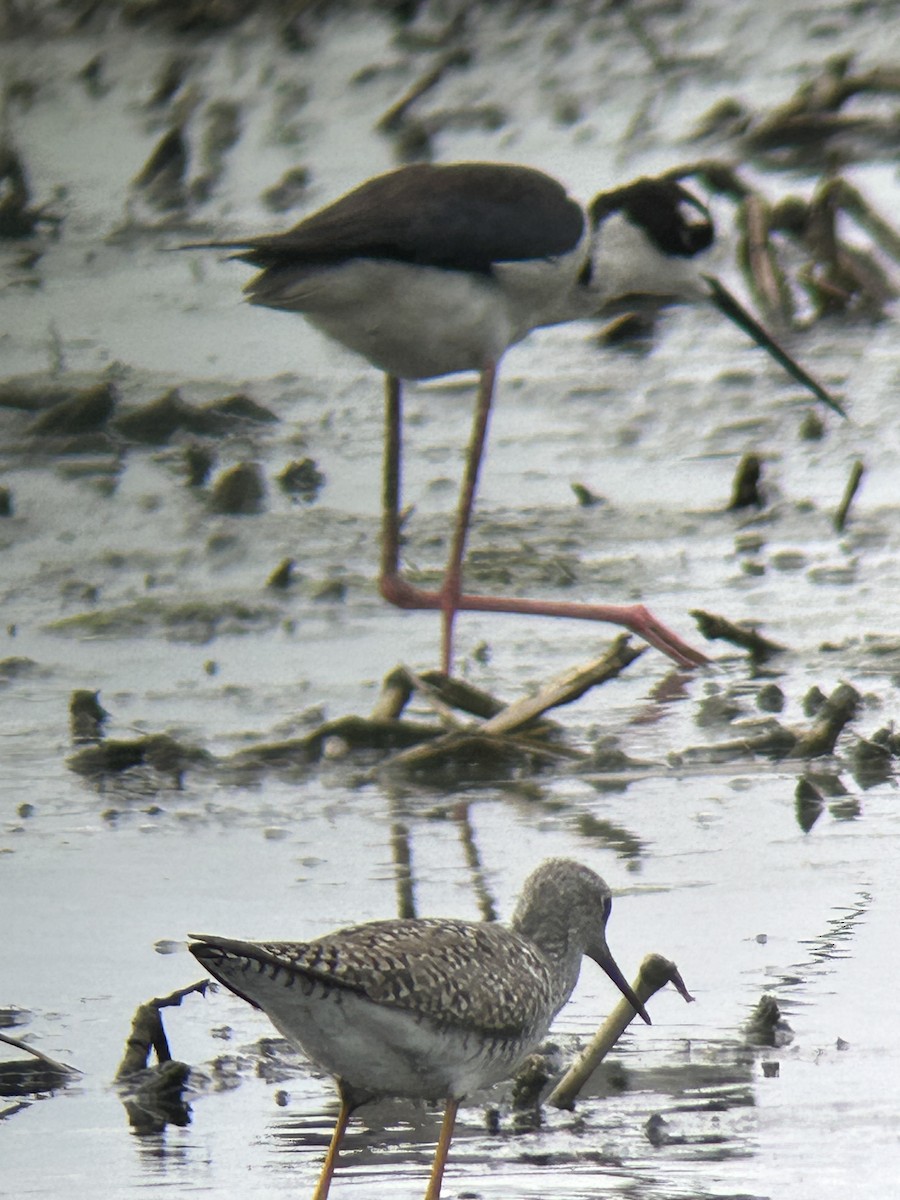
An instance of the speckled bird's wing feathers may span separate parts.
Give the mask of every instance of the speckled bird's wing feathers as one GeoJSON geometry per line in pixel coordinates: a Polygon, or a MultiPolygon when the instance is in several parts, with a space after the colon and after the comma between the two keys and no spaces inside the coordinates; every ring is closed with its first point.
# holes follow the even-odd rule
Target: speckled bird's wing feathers
{"type": "Polygon", "coordinates": [[[443,1024],[472,1024],[501,1036],[517,1036],[545,1026],[564,998],[555,996],[552,967],[536,947],[502,925],[432,919],[375,921],[325,936],[308,943],[256,943],[271,962],[324,982],[355,991],[377,1003],[413,1011],[443,1024]]]}

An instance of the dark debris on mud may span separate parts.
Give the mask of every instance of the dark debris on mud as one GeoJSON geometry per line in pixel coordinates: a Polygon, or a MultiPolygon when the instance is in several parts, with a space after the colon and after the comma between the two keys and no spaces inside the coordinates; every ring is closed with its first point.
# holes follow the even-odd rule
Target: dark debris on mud
{"type": "MultiPolygon", "coordinates": [[[[569,735],[564,725],[546,714],[581,697],[588,690],[617,677],[640,654],[622,634],[606,654],[509,703],[435,670],[420,674],[400,665],[385,678],[379,700],[369,716],[350,715],[321,722],[305,733],[282,740],[257,741],[224,758],[164,732],[125,740],[103,736],[107,714],[95,693],[83,689],[74,695],[71,708],[73,741],[87,743],[68,758],[69,768],[103,791],[113,781],[136,772],[148,789],[182,788],[188,773],[211,773],[229,785],[250,786],[271,774],[295,777],[340,764],[352,775],[403,778],[439,791],[473,783],[536,777],[542,772],[559,770],[594,778],[627,779],[651,772],[716,764],[746,764],[757,760],[808,764],[797,791],[797,820],[808,829],[824,806],[821,790],[836,771],[848,767],[861,787],[871,787],[895,775],[900,757],[900,736],[889,725],[864,738],[850,729],[863,704],[859,691],[845,682],[828,696],[806,697],[813,718],[806,727],[787,726],[773,716],[745,717],[743,700],[730,705],[714,691],[716,717],[710,722],[738,736],[670,752],[666,763],[636,760],[602,736],[593,746],[569,735]],[[818,774],[812,774],[812,763],[823,760],[827,766],[818,774]],[[405,715],[411,705],[422,715],[405,715]]],[[[580,831],[630,853],[621,836],[594,817],[582,813],[580,831]]],[[[760,692],[773,686],[763,681],[760,692]]]]}

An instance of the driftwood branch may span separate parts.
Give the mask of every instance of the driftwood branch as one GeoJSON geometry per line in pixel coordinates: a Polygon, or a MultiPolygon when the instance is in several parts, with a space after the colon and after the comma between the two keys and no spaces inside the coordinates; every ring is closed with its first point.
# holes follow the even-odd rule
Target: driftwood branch
{"type": "Polygon", "coordinates": [[[431,680],[415,672],[411,668],[403,667],[413,689],[417,694],[420,700],[425,702],[445,728],[449,731],[457,731],[464,727],[464,723],[454,710],[453,704],[446,698],[441,686],[440,678],[431,680]]]}
{"type": "Polygon", "coordinates": [[[391,769],[401,767],[406,769],[432,765],[451,759],[496,759],[501,761],[511,756],[528,756],[549,761],[566,759],[587,761],[589,756],[584,752],[550,740],[544,736],[546,729],[536,723],[549,710],[575,701],[591,688],[616,676],[645,651],[629,646],[627,635],[620,635],[602,657],[584,666],[568,671],[545,685],[534,695],[524,697],[506,706],[479,724],[449,732],[423,745],[413,746],[394,755],[384,765],[391,769]]]}
{"type": "Polygon", "coordinates": [[[520,698],[484,723],[480,730],[484,734],[493,735],[516,732],[529,725],[548,710],[574,702],[592,688],[606,682],[620,674],[624,669],[644,653],[644,648],[631,647],[627,635],[619,635],[602,657],[582,667],[577,667],[550,681],[533,696],[520,698]]]}
{"type": "Polygon", "coordinates": [[[737,511],[744,508],[752,507],[761,508],[764,502],[760,486],[762,471],[762,460],[754,453],[748,453],[742,456],[734,477],[728,511],[737,511]]]}
{"type": "Polygon", "coordinates": [[[799,758],[810,758],[832,754],[838,738],[845,727],[855,716],[862,702],[862,698],[857,690],[850,684],[842,683],[836,687],[822,706],[812,727],[798,736],[790,757],[799,758]]]}

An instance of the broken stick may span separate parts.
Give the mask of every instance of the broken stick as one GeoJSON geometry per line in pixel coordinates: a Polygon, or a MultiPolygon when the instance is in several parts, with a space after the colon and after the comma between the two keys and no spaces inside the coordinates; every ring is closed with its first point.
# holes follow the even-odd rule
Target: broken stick
{"type": "MultiPolygon", "coordinates": [[[[548,1097],[547,1103],[561,1109],[573,1109],[576,1097],[592,1073],[615,1044],[636,1015],[635,1010],[627,1000],[622,999],[605,1020],[589,1044],[570,1067],[548,1097]]],[[[640,1001],[645,1004],[658,991],[671,982],[688,1003],[693,1001],[674,963],[655,953],[646,956],[641,965],[638,976],[633,985],[633,990],[640,1001]]]]}

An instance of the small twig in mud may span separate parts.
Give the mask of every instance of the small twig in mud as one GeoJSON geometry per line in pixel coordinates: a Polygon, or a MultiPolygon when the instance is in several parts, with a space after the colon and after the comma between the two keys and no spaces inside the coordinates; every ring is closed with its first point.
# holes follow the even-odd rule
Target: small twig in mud
{"type": "Polygon", "coordinates": [[[491,718],[505,707],[505,703],[492,694],[485,691],[464,680],[449,676],[438,670],[432,669],[421,673],[421,678],[438,691],[446,703],[470,715],[483,719],[491,718]]]}
{"type": "Polygon", "coordinates": [[[798,734],[772,718],[762,723],[761,727],[756,726],[742,737],[725,742],[709,745],[689,747],[679,754],[670,755],[670,761],[679,763],[696,761],[715,762],[725,762],[762,756],[779,761],[791,757],[798,742],[798,734]]]}
{"type": "Polygon", "coordinates": [[[370,715],[372,721],[398,719],[416,689],[417,681],[427,685],[429,695],[434,695],[446,706],[483,719],[490,718],[503,709],[504,704],[495,697],[465,681],[451,677],[438,670],[429,670],[415,674],[401,664],[386,675],[383,681],[380,697],[370,715]]]}
{"type": "Polygon", "coordinates": [[[748,1042],[753,1045],[774,1047],[786,1045],[793,1039],[793,1032],[787,1021],[783,1019],[778,1005],[774,997],[765,994],[761,998],[746,1024],[743,1031],[748,1042]]]}
{"type": "Polygon", "coordinates": [[[372,719],[399,717],[417,687],[417,681],[427,685],[430,695],[436,695],[444,705],[482,719],[488,719],[506,707],[499,699],[467,682],[433,669],[415,674],[401,664],[383,679],[381,696],[371,714],[372,719]]]}
{"type": "MultiPolygon", "coordinates": [[[[791,329],[797,322],[796,287],[807,294],[813,306],[812,321],[832,313],[854,312],[875,317],[883,316],[887,303],[897,297],[897,288],[873,250],[852,243],[843,235],[837,219],[845,216],[872,240],[875,249],[900,262],[900,234],[873,208],[858,190],[828,169],[809,200],[791,193],[772,203],[738,177],[732,165],[715,160],[700,160],[671,169],[666,175],[673,179],[696,178],[710,191],[723,195],[736,205],[736,221],[740,234],[737,259],[752,296],[763,315],[782,327],[791,329]],[[785,238],[804,254],[805,263],[793,269],[791,279],[782,264],[785,238]]],[[[807,388],[810,379],[774,340],[735,302],[735,298],[716,295],[716,283],[710,283],[713,302],[807,388]]],[[[814,393],[838,411],[840,407],[823,397],[814,381],[814,393]]],[[[827,138],[829,117],[820,131],[827,138]]]]}
{"type": "Polygon", "coordinates": [[[635,10],[635,6],[629,3],[615,3],[609,7],[618,10],[628,31],[646,53],[655,71],[661,73],[671,65],[673,60],[663,52],[657,40],[650,34],[645,21],[635,10]]]}
{"type": "MultiPolygon", "coordinates": [[[[579,482],[574,482],[570,485],[573,493],[580,507],[587,508],[605,504],[604,498],[595,494],[592,490],[585,485],[579,482]]],[[[630,314],[625,314],[616,322],[611,323],[616,324],[624,320],[628,320],[630,314]]]]}
{"type": "Polygon", "coordinates": [[[45,1065],[62,1074],[81,1074],[79,1070],[67,1064],[63,1064],[23,1041],[8,1034],[0,1033],[0,1041],[13,1047],[21,1050],[31,1055],[45,1065]]]}
{"type": "Polygon", "coordinates": [[[857,189],[841,177],[829,182],[826,186],[834,194],[837,205],[855,221],[885,252],[900,262],[900,234],[879,215],[857,189]]]}
{"type": "Polygon", "coordinates": [[[496,770],[513,769],[527,763],[553,765],[565,761],[574,761],[587,765],[591,757],[584,751],[520,735],[486,736],[477,728],[470,731],[451,732],[437,737],[430,742],[401,751],[382,763],[377,770],[420,770],[424,768],[438,768],[449,765],[474,767],[487,765],[496,770]]]}
{"type": "Polygon", "coordinates": [[[439,60],[412,84],[405,94],[392,105],[377,121],[375,126],[376,132],[389,133],[397,131],[406,117],[409,110],[421,97],[436,86],[450,68],[468,64],[470,57],[469,51],[459,46],[442,55],[439,60]]]}
{"type": "Polygon", "coordinates": [[[703,636],[710,640],[725,640],[747,651],[756,661],[763,661],[776,654],[786,652],[786,647],[762,636],[754,630],[740,626],[719,615],[700,610],[692,610],[690,615],[694,617],[703,636]]]}
{"type": "MultiPolygon", "coordinates": [[[[720,100],[702,119],[693,136],[694,140],[725,136],[738,139],[749,153],[782,166],[814,163],[828,170],[835,156],[834,138],[846,139],[850,137],[881,146],[895,134],[895,115],[882,116],[877,111],[867,114],[859,104],[849,114],[840,111],[849,99],[864,93],[896,93],[898,81],[897,68],[879,68],[860,74],[851,73],[852,58],[846,55],[832,58],[825,62],[819,75],[803,83],[789,100],[767,113],[755,115],[734,99],[720,100]]],[[[847,151],[843,140],[837,157],[847,151]]]]}
{"type": "MultiPolygon", "coordinates": [[[[845,194],[840,180],[827,179],[818,186],[811,200],[807,201],[796,195],[785,196],[772,210],[772,229],[792,239],[808,259],[798,273],[797,280],[813,302],[815,319],[827,314],[853,312],[878,317],[883,315],[886,304],[897,296],[897,290],[884,268],[871,251],[852,244],[840,234],[839,221],[845,214],[881,245],[874,232],[858,220],[859,212],[865,217],[865,210],[845,210],[845,199],[852,205],[855,198],[864,203],[852,189],[845,194]]],[[[900,241],[900,237],[885,225],[883,235],[886,240],[900,241]]],[[[878,219],[870,210],[872,220],[868,223],[873,226],[878,219]]]]}
{"type": "MultiPolygon", "coordinates": [[[[896,70],[877,68],[867,73],[853,74],[849,71],[853,61],[847,56],[838,56],[826,61],[820,74],[801,85],[790,99],[765,116],[752,131],[752,141],[765,148],[814,137],[823,127],[826,133],[832,128],[827,118],[835,118],[836,127],[841,128],[836,116],[849,99],[863,93],[896,93],[898,78],[896,70]]],[[[848,123],[862,119],[856,113],[847,118],[848,123]]]]}
{"type": "Polygon", "coordinates": [[[294,580],[295,559],[288,557],[282,560],[269,576],[265,585],[267,589],[278,590],[285,590],[289,589],[294,580]]]}
{"type": "Polygon", "coordinates": [[[77,689],[71,693],[69,709],[71,740],[80,743],[94,742],[102,739],[104,732],[104,724],[110,715],[99,703],[99,692],[86,689],[77,689]]]}
{"type": "Polygon", "coordinates": [[[839,533],[844,530],[850,508],[864,476],[865,468],[862,460],[856,460],[853,464],[841,502],[835,514],[834,521],[835,530],[839,533]]]}
{"type": "MultiPolygon", "coordinates": [[[[609,1015],[592,1039],[550,1094],[546,1102],[560,1109],[572,1109],[576,1098],[592,1073],[618,1040],[636,1015],[635,1009],[623,997],[609,1015]]],[[[674,963],[658,954],[649,954],[643,961],[632,989],[644,1005],[658,991],[671,982],[688,1003],[693,1001],[674,963]]]]}
{"type": "Polygon", "coordinates": [[[403,666],[397,666],[384,677],[379,698],[371,712],[370,719],[376,722],[398,719],[405,708],[412,693],[412,684],[403,666]]]}
{"type": "Polygon", "coordinates": [[[185,744],[166,734],[151,734],[133,739],[111,739],[83,747],[67,758],[67,766],[76,773],[90,780],[101,781],[134,768],[145,768],[171,778],[173,786],[180,786],[185,772],[192,768],[199,769],[212,763],[212,756],[203,749],[185,744]]]}
{"type": "Polygon", "coordinates": [[[404,719],[347,715],[323,723],[306,735],[269,743],[260,743],[236,752],[224,763],[226,770],[247,773],[274,770],[294,770],[325,759],[341,758],[353,751],[381,751],[385,753],[440,737],[443,729],[435,723],[417,722],[404,719]]]}

